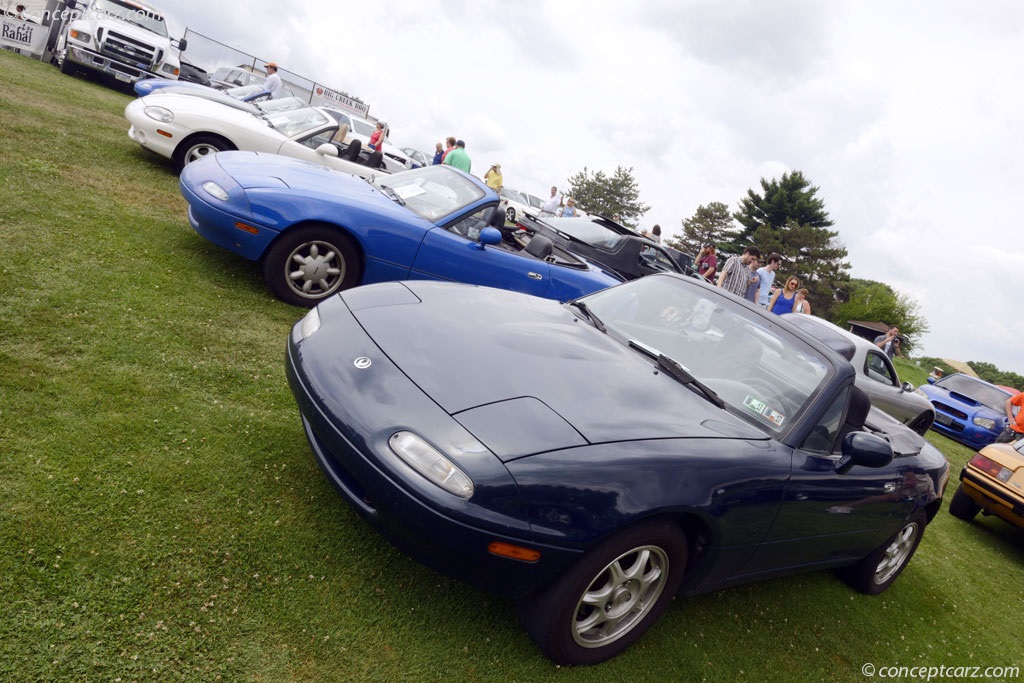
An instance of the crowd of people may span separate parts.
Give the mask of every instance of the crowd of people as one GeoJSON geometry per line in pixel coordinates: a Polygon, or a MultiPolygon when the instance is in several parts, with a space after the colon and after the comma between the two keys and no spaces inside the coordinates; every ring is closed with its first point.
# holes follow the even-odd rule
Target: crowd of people
{"type": "Polygon", "coordinates": [[[739,255],[731,256],[719,271],[715,245],[706,245],[695,259],[697,274],[720,287],[763,307],[778,315],[789,313],[811,314],[811,303],[808,297],[808,290],[802,287],[799,278],[794,275],[787,277],[782,288],[775,285],[776,270],[782,265],[783,257],[777,253],[772,253],[763,260],[760,250],[750,246],[739,255]]]}

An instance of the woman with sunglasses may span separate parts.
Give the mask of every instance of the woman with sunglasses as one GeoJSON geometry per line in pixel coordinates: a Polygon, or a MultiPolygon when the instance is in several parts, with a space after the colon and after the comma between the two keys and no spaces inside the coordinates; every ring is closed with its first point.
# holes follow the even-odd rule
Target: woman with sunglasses
{"type": "Polygon", "coordinates": [[[787,279],[784,287],[775,291],[769,302],[768,309],[775,314],[780,315],[793,312],[796,298],[796,294],[799,287],[799,280],[796,276],[791,276],[787,279]]]}

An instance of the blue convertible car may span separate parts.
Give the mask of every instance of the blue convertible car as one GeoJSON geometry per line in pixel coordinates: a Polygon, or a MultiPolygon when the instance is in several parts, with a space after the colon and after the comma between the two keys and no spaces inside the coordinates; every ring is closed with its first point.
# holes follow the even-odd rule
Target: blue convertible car
{"type": "Polygon", "coordinates": [[[547,237],[522,235],[506,230],[497,194],[476,178],[447,166],[433,166],[367,179],[278,155],[225,151],[187,165],[180,175],[180,190],[188,203],[190,224],[203,237],[246,258],[261,261],[266,282],[274,295],[291,304],[310,306],[339,291],[356,285],[407,279],[447,280],[514,290],[545,298],[568,300],[619,283],[622,279],[554,245],[547,237]]]}
{"type": "Polygon", "coordinates": [[[835,567],[860,592],[880,594],[903,572],[940,504],[950,469],[943,455],[919,435],[871,405],[847,359],[778,317],[694,278],[658,273],[563,304],[499,290],[436,282],[397,282],[357,288],[321,302],[293,327],[287,348],[287,374],[313,454],[332,483],[361,516],[409,555],[441,571],[517,599],[521,623],[544,652],[558,663],[585,664],[609,658],[639,638],[678,593],[686,595],[793,572],[835,567]]]}

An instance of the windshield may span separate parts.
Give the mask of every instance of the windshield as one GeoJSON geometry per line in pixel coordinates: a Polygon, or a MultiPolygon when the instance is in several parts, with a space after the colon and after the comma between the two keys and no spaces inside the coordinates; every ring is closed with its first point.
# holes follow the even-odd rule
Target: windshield
{"type": "Polygon", "coordinates": [[[254,103],[254,105],[265,113],[272,113],[308,107],[308,103],[297,97],[286,97],[281,99],[267,100],[254,103]]]}
{"type": "Polygon", "coordinates": [[[614,248],[623,240],[624,236],[601,225],[584,218],[560,217],[545,218],[544,221],[553,227],[581,241],[594,246],[609,248],[614,248]]]}
{"type": "Polygon", "coordinates": [[[729,296],[675,276],[652,275],[590,295],[582,300],[591,312],[601,320],[609,335],[642,350],[654,358],[662,354],[674,360],[698,380],[712,389],[735,412],[752,422],[773,432],[780,432],[791,424],[805,409],[829,373],[830,364],[812,348],[729,296]]]}
{"type": "Polygon", "coordinates": [[[376,130],[376,126],[367,121],[352,117],[351,121],[352,121],[353,132],[365,136],[372,136],[376,130]]]}
{"type": "Polygon", "coordinates": [[[226,89],[224,92],[237,99],[243,99],[262,92],[266,92],[265,87],[260,83],[253,83],[248,85],[238,86],[226,89]]]}
{"type": "Polygon", "coordinates": [[[448,216],[460,212],[469,205],[478,201],[485,196],[484,191],[471,180],[462,174],[448,167],[432,166],[401,172],[378,178],[374,184],[379,188],[387,187],[405,202],[405,206],[418,215],[434,223],[441,223],[448,216]]]}
{"type": "Polygon", "coordinates": [[[524,205],[528,205],[528,200],[520,193],[518,191],[507,188],[501,188],[501,194],[511,201],[514,201],[524,205]]]}
{"type": "Polygon", "coordinates": [[[323,114],[314,108],[307,108],[276,112],[267,115],[267,119],[271,127],[289,138],[294,138],[329,124],[330,120],[323,114]]]}
{"type": "Polygon", "coordinates": [[[1001,413],[1005,410],[1005,404],[1010,395],[996,387],[962,374],[953,374],[937,382],[936,385],[948,391],[958,393],[1001,413]]]}
{"type": "Polygon", "coordinates": [[[133,4],[119,2],[115,0],[95,0],[90,12],[91,16],[105,14],[114,16],[126,22],[139,26],[164,37],[169,36],[163,17],[149,10],[133,4]]]}

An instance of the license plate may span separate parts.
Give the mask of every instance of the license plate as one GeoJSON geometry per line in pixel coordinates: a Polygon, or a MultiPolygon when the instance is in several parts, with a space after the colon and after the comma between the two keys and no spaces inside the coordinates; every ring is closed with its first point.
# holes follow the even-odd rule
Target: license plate
{"type": "Polygon", "coordinates": [[[945,426],[950,427],[954,424],[953,420],[949,417],[941,414],[937,414],[934,421],[945,426]]]}
{"type": "Polygon", "coordinates": [[[129,75],[118,72],[115,72],[115,78],[120,81],[125,82],[131,82],[131,78],[129,75]]]}

